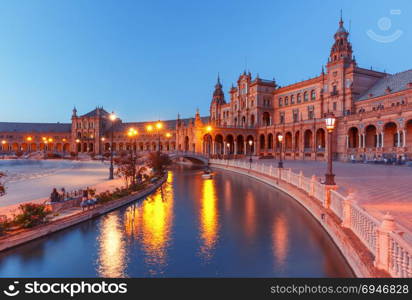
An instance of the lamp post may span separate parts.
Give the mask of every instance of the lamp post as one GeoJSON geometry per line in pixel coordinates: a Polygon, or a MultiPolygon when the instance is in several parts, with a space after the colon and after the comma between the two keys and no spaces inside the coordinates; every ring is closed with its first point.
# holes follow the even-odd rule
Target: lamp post
{"type": "Polygon", "coordinates": [[[165,135],[166,139],[167,137],[168,143],[167,141],[168,145],[167,151],[170,151],[170,146],[171,148],[170,143],[169,141],[172,136],[173,135],[169,132],[168,131],[165,135]]]}
{"type": "Polygon", "coordinates": [[[130,128],[127,133],[128,137],[132,140],[130,152],[132,168],[133,168],[132,173],[132,184],[135,184],[136,172],[136,166],[135,161],[136,155],[133,155],[134,152],[136,154],[133,148],[133,143],[137,143],[136,142],[135,140],[138,133],[138,132],[136,129],[132,128],[130,128]]]}
{"type": "Polygon", "coordinates": [[[249,140],[248,142],[249,146],[249,169],[251,169],[252,163],[252,152],[253,140],[249,140]]]}
{"type": "Polygon", "coordinates": [[[163,125],[159,120],[156,124],[156,128],[158,137],[158,150],[159,154],[161,152],[160,145],[160,130],[162,129],[163,125]]]}
{"type": "Polygon", "coordinates": [[[281,134],[278,135],[278,139],[280,146],[280,158],[278,164],[278,168],[283,168],[282,153],[282,147],[283,135],[281,134]]]}
{"type": "Polygon", "coordinates": [[[325,175],[325,185],[336,185],[335,181],[334,180],[335,175],[333,174],[332,165],[332,134],[334,130],[335,126],[336,119],[333,113],[329,113],[326,117],[325,119],[326,127],[328,134],[328,157],[327,172],[325,175]]]}
{"type": "MultiPolygon", "coordinates": [[[[213,149],[212,149],[213,147],[213,143],[212,138],[209,140],[209,137],[208,138],[208,144],[209,144],[207,151],[208,159],[210,159],[210,156],[213,149]],[[210,141],[210,145],[209,142],[210,141]]],[[[210,132],[211,133],[213,129],[212,126],[208,125],[206,128],[207,135],[208,134],[211,138],[210,132]]]]}
{"type": "Polygon", "coordinates": [[[77,139],[75,140],[76,144],[76,160],[78,160],[79,147],[80,139],[77,139]]]}
{"type": "MultiPolygon", "coordinates": [[[[101,137],[100,139],[99,148],[99,154],[102,155],[102,157],[103,157],[103,154],[102,148],[104,148],[105,137],[101,137]]],[[[103,158],[102,158],[102,159],[103,162],[103,158]]]]}
{"type": "Polygon", "coordinates": [[[7,142],[6,140],[2,140],[1,143],[2,147],[2,151],[3,153],[6,152],[4,148],[7,142]]]}
{"type": "Polygon", "coordinates": [[[113,161],[113,153],[114,155],[113,149],[114,131],[114,122],[116,121],[117,117],[114,113],[113,111],[109,116],[109,118],[112,124],[111,129],[111,144],[110,151],[111,149],[110,156],[110,163],[109,174],[109,178],[110,180],[114,178],[114,174],[113,161]]]}
{"type": "MultiPolygon", "coordinates": [[[[159,120],[155,125],[158,140],[157,151],[159,154],[160,152],[160,131],[163,127],[163,125],[159,120]]],[[[155,128],[151,125],[147,125],[146,128],[146,129],[148,132],[152,132],[154,129],[155,128]]]]}
{"type": "Polygon", "coordinates": [[[229,165],[230,151],[230,144],[228,141],[226,145],[227,149],[227,167],[229,165]]]}

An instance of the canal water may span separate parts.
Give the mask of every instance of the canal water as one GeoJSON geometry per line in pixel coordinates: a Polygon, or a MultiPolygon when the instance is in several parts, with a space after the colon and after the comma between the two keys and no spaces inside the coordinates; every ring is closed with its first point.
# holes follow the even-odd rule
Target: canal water
{"type": "Polygon", "coordinates": [[[265,184],[241,175],[217,170],[213,180],[201,179],[202,169],[176,166],[169,172],[167,183],[154,194],[145,199],[95,219],[10,250],[0,253],[0,277],[352,277],[353,273],[336,247],[321,226],[293,199],[265,184]]]}

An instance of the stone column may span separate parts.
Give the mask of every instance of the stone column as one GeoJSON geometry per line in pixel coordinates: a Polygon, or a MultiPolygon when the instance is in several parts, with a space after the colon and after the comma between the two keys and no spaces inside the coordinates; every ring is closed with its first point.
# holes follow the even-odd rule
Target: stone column
{"type": "Polygon", "coordinates": [[[354,201],[354,193],[350,193],[345,199],[343,203],[343,208],[342,221],[341,225],[342,227],[351,228],[351,206],[354,201]]]}
{"type": "Polygon", "coordinates": [[[396,225],[394,219],[391,215],[387,213],[384,217],[383,221],[382,221],[381,225],[377,231],[376,252],[374,265],[379,269],[389,271],[390,265],[390,257],[391,253],[390,248],[390,239],[389,234],[396,229],[396,225]]]}
{"type": "Polygon", "coordinates": [[[363,142],[363,148],[366,148],[366,134],[361,135],[363,136],[363,140],[362,138],[363,142]]]}
{"type": "Polygon", "coordinates": [[[244,144],[243,153],[245,155],[247,155],[247,144],[246,140],[244,140],[244,144]]]}
{"type": "Polygon", "coordinates": [[[403,145],[401,146],[406,147],[406,132],[407,131],[403,130],[403,145]]]}
{"type": "Polygon", "coordinates": [[[325,185],[325,199],[324,206],[327,210],[328,209],[330,208],[331,200],[331,191],[334,190],[336,191],[338,188],[338,186],[336,185],[325,185]]]}
{"type": "Polygon", "coordinates": [[[382,149],[384,146],[384,132],[381,132],[381,145],[380,145],[382,149]]]}
{"type": "Polygon", "coordinates": [[[234,155],[237,155],[237,140],[234,140],[234,155]]]}
{"type": "Polygon", "coordinates": [[[214,155],[216,151],[215,147],[216,147],[215,141],[212,141],[211,154],[214,155]]]}
{"type": "Polygon", "coordinates": [[[349,146],[349,137],[350,136],[346,135],[346,147],[348,150],[349,146]]]}
{"type": "Polygon", "coordinates": [[[359,148],[362,148],[362,134],[359,133],[359,148]]]}

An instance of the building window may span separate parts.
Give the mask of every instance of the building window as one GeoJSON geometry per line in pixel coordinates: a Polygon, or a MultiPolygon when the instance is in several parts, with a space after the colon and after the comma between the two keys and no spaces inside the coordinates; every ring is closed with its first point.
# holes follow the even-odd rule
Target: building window
{"type": "Polygon", "coordinates": [[[308,92],[304,92],[304,102],[307,102],[308,100],[308,92]]]}
{"type": "Polygon", "coordinates": [[[333,102],[333,110],[336,110],[337,108],[337,103],[335,102],[333,102]]]}
{"type": "Polygon", "coordinates": [[[290,104],[294,104],[294,95],[291,95],[290,98],[290,104]]]}
{"type": "Polygon", "coordinates": [[[294,123],[298,122],[299,110],[295,109],[297,110],[293,110],[293,122],[296,122],[294,123]]]}
{"type": "Polygon", "coordinates": [[[279,101],[279,106],[283,106],[283,100],[280,96],[279,101]]]}
{"type": "Polygon", "coordinates": [[[280,124],[284,124],[285,123],[285,119],[284,112],[280,112],[280,124]]]}
{"type": "Polygon", "coordinates": [[[316,100],[316,94],[315,90],[312,90],[311,93],[311,100],[316,100]]]}
{"type": "Polygon", "coordinates": [[[314,106],[308,106],[308,119],[310,120],[314,119],[314,106]]]}
{"type": "Polygon", "coordinates": [[[288,97],[286,95],[285,100],[285,106],[288,105],[288,97]]]}
{"type": "Polygon", "coordinates": [[[297,94],[297,103],[301,103],[301,94],[299,94],[301,93],[297,94]]]}

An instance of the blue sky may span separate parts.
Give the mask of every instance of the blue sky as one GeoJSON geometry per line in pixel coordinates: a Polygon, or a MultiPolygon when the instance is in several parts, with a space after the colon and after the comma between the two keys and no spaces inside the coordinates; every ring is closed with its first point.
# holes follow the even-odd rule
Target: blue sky
{"type": "Polygon", "coordinates": [[[393,73],[412,68],[411,52],[412,46],[412,1],[368,1],[274,0],[238,1],[210,0],[206,1],[110,0],[1,0],[0,8],[0,121],[51,122],[69,122],[74,104],[80,113],[85,113],[99,105],[116,112],[126,121],[176,118],[178,111],[184,117],[192,117],[197,107],[207,116],[212,91],[219,71],[226,92],[246,66],[254,74],[259,73],[260,77],[270,79],[275,78],[280,86],[316,76],[327,59],[342,7],[346,28],[350,30],[354,53],[359,65],[393,73]],[[381,43],[370,38],[366,33],[369,29],[387,37],[399,30],[403,31],[401,37],[390,43],[381,43]],[[389,18],[392,26],[381,27],[376,23],[383,17],[389,18]],[[399,9],[401,14],[390,14],[391,9],[399,9]]]}

